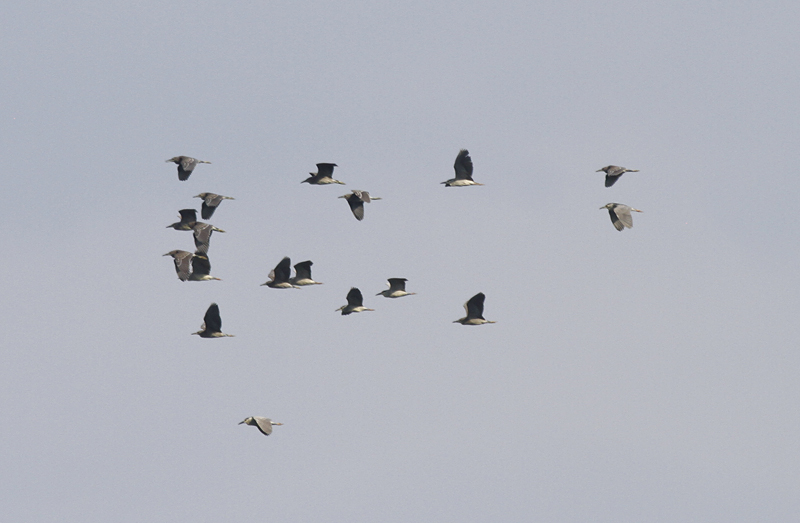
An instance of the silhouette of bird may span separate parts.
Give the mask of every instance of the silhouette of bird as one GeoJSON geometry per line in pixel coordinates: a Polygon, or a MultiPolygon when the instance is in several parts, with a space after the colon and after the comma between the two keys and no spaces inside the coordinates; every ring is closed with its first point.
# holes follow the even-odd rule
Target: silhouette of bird
{"type": "Polygon", "coordinates": [[[236,198],[205,192],[203,192],[194,197],[203,199],[201,213],[202,219],[209,219],[214,213],[216,209],[224,199],[234,200],[236,198]]]}
{"type": "Polygon", "coordinates": [[[332,176],[334,168],[338,164],[330,163],[319,163],[315,165],[319,168],[317,173],[309,173],[311,176],[300,183],[308,183],[312,185],[343,184],[345,183],[334,179],[332,176]]]}
{"type": "Polygon", "coordinates": [[[354,216],[360,221],[364,219],[364,203],[368,203],[373,200],[380,200],[383,198],[377,197],[371,197],[367,191],[353,190],[351,194],[342,195],[338,198],[345,198],[354,216]]]}
{"type": "Polygon", "coordinates": [[[412,292],[405,292],[405,286],[406,278],[389,278],[388,280],[390,289],[385,290],[380,292],[375,295],[382,295],[388,298],[398,298],[404,296],[417,294],[412,292]]]}
{"type": "Polygon", "coordinates": [[[167,162],[174,162],[177,166],[179,181],[187,181],[194,169],[198,164],[203,163],[209,164],[212,163],[186,156],[177,156],[165,161],[167,162]]]}
{"type": "Polygon", "coordinates": [[[309,260],[295,264],[294,267],[297,275],[289,281],[296,286],[302,286],[320,284],[322,283],[314,281],[311,276],[311,267],[314,263],[309,260]]]}
{"type": "Polygon", "coordinates": [[[177,274],[181,281],[187,281],[190,277],[193,258],[198,255],[196,254],[181,250],[174,250],[162,255],[165,256],[172,256],[177,274]]]}
{"type": "Polygon", "coordinates": [[[234,335],[221,332],[222,324],[218,305],[216,303],[212,303],[207,310],[204,317],[204,322],[198,332],[192,333],[194,335],[198,335],[202,338],[234,337],[234,335]]]}
{"type": "Polygon", "coordinates": [[[298,286],[291,283],[291,278],[290,257],[284,257],[269,274],[270,280],[260,285],[272,288],[284,289],[289,288],[299,288],[298,286]]]}
{"type": "Polygon", "coordinates": [[[272,427],[277,425],[278,426],[283,425],[283,423],[277,422],[273,422],[271,419],[262,417],[249,417],[238,424],[246,424],[252,426],[256,426],[263,435],[268,436],[272,433],[272,427]]]}
{"type": "Polygon", "coordinates": [[[361,292],[358,288],[352,287],[347,295],[347,305],[344,305],[335,311],[342,311],[342,315],[348,315],[355,312],[370,311],[374,311],[374,309],[370,309],[363,306],[363,297],[361,292]]]}
{"type": "Polygon", "coordinates": [[[642,213],[642,211],[623,204],[615,203],[609,203],[599,209],[608,209],[612,223],[617,230],[618,231],[622,231],[625,227],[632,228],[633,226],[631,211],[642,213]]]}
{"type": "Polygon", "coordinates": [[[476,182],[472,179],[473,169],[473,164],[470,156],[468,150],[462,149],[457,156],[454,164],[455,178],[450,179],[441,183],[448,187],[459,187],[475,185],[484,185],[476,182]]]}
{"type": "Polygon", "coordinates": [[[634,170],[612,165],[610,165],[597,170],[596,172],[606,172],[605,181],[605,187],[611,187],[624,173],[629,172],[639,172],[639,170],[634,170]]]}
{"type": "Polygon", "coordinates": [[[210,237],[213,231],[224,233],[225,231],[210,224],[202,222],[196,222],[192,227],[195,245],[198,252],[205,254],[207,253],[210,245],[210,237]]]}
{"type": "Polygon", "coordinates": [[[186,231],[191,230],[197,222],[197,213],[195,209],[183,209],[178,211],[181,217],[180,221],[169,225],[165,228],[172,228],[176,230],[182,231],[186,231]]]}
{"type": "Polygon", "coordinates": [[[467,315],[464,317],[454,321],[454,323],[460,323],[463,325],[480,325],[488,323],[495,323],[495,321],[488,321],[483,316],[483,312],[485,296],[482,292],[480,292],[468,300],[464,305],[467,315]]]}

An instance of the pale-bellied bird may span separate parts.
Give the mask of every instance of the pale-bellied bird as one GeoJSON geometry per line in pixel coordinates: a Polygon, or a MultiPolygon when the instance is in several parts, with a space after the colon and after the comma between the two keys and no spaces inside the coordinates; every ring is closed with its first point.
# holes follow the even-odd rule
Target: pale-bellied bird
{"type": "Polygon", "coordinates": [[[203,163],[210,164],[211,162],[200,160],[186,156],[177,156],[167,160],[165,162],[173,162],[177,164],[178,176],[180,181],[187,181],[194,169],[198,164],[203,163]]]}
{"type": "Polygon", "coordinates": [[[475,185],[484,185],[476,182],[472,179],[473,169],[473,164],[470,156],[468,150],[462,149],[457,156],[454,164],[455,178],[450,179],[441,183],[448,187],[459,187],[475,185]]]}
{"type": "Polygon", "coordinates": [[[642,211],[623,204],[615,203],[609,203],[599,209],[608,209],[612,223],[617,230],[618,231],[622,231],[625,227],[632,228],[633,226],[631,211],[642,213],[642,211]]]}
{"type": "Polygon", "coordinates": [[[488,323],[495,323],[495,321],[489,321],[483,318],[483,314],[485,295],[481,292],[480,292],[468,300],[464,305],[467,315],[464,317],[454,321],[454,323],[460,323],[463,325],[480,325],[488,323]]]}
{"type": "Polygon", "coordinates": [[[260,417],[249,417],[238,424],[246,424],[252,426],[256,426],[263,435],[268,436],[272,433],[272,427],[277,425],[278,426],[283,425],[283,423],[275,422],[268,418],[260,417]]]}
{"type": "Polygon", "coordinates": [[[216,303],[212,303],[205,314],[203,324],[198,332],[192,333],[194,335],[198,335],[202,338],[234,337],[234,335],[221,332],[222,324],[218,305],[216,303]]]}
{"type": "Polygon", "coordinates": [[[388,298],[398,298],[404,296],[417,294],[412,292],[405,292],[405,286],[406,278],[389,278],[388,281],[389,285],[389,289],[380,292],[375,295],[382,295],[388,298]]]}
{"type": "Polygon", "coordinates": [[[315,165],[319,168],[317,173],[309,173],[311,176],[300,183],[308,183],[312,185],[343,184],[345,183],[334,179],[332,176],[334,168],[338,164],[330,163],[319,163],[315,165]]]}
{"type": "Polygon", "coordinates": [[[351,194],[342,195],[338,198],[345,198],[353,214],[357,220],[361,221],[364,217],[364,208],[363,204],[371,202],[373,200],[381,200],[381,197],[371,197],[367,191],[353,190],[351,194]]]}
{"type": "Polygon", "coordinates": [[[348,315],[355,312],[370,311],[374,311],[374,309],[370,309],[363,306],[363,297],[361,292],[358,288],[352,287],[347,295],[347,305],[344,305],[335,311],[342,311],[342,315],[348,315]]]}
{"type": "Polygon", "coordinates": [[[290,257],[284,257],[269,274],[269,279],[270,280],[260,285],[272,288],[284,289],[289,288],[301,288],[291,283],[291,278],[290,257]]]}
{"type": "Polygon", "coordinates": [[[290,283],[296,286],[304,286],[309,285],[322,284],[322,282],[314,281],[311,276],[311,267],[314,263],[309,260],[295,264],[294,266],[296,273],[295,277],[290,280],[290,283]]]}

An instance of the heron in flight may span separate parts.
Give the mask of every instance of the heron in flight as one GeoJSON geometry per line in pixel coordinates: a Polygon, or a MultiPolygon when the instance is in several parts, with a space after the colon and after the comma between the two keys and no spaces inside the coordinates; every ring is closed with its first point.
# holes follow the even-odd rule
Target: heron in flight
{"type": "Polygon", "coordinates": [[[202,219],[209,219],[214,213],[216,209],[224,199],[234,200],[236,198],[205,192],[203,192],[194,197],[203,199],[201,213],[202,219]]]}
{"type": "Polygon", "coordinates": [[[290,283],[296,286],[304,286],[309,285],[322,284],[322,282],[317,282],[312,279],[311,274],[311,267],[314,263],[309,260],[295,264],[294,267],[296,272],[296,276],[290,280],[290,283]]]}
{"type": "Polygon", "coordinates": [[[454,323],[460,323],[463,325],[480,325],[488,323],[495,323],[495,321],[486,320],[483,315],[485,296],[482,292],[480,292],[468,300],[464,305],[467,315],[464,317],[454,321],[454,323]]]}
{"type": "Polygon", "coordinates": [[[278,426],[283,425],[283,423],[275,422],[268,418],[260,417],[249,417],[238,424],[246,424],[252,426],[256,426],[263,435],[268,436],[272,433],[272,427],[277,425],[278,426]]]}
{"type": "Polygon", "coordinates": [[[165,162],[173,162],[177,164],[178,176],[180,181],[186,181],[190,176],[197,165],[201,163],[211,164],[211,162],[200,160],[186,156],[177,156],[167,160],[165,162]]]}
{"type": "Polygon", "coordinates": [[[370,311],[374,311],[374,309],[370,309],[363,306],[363,297],[361,292],[358,288],[352,287],[348,293],[346,298],[348,303],[337,309],[336,311],[342,311],[342,315],[348,315],[355,312],[370,311]]]}
{"type": "Polygon", "coordinates": [[[169,225],[165,228],[172,228],[176,230],[182,231],[186,231],[191,230],[197,222],[197,213],[195,209],[183,209],[178,211],[180,216],[180,221],[169,225]]]}
{"type": "Polygon", "coordinates": [[[368,203],[374,200],[380,200],[383,198],[377,197],[371,197],[367,191],[356,190],[352,190],[351,194],[342,195],[338,198],[345,198],[353,214],[357,220],[361,221],[364,217],[364,203],[368,203]]]}
{"type": "Polygon", "coordinates": [[[315,165],[319,168],[317,173],[308,173],[312,176],[300,183],[308,183],[312,185],[343,184],[345,183],[337,180],[332,177],[333,171],[337,164],[331,163],[319,163],[315,165]]]}
{"type": "Polygon", "coordinates": [[[213,231],[225,233],[225,231],[210,224],[197,221],[196,210],[192,209],[183,209],[179,211],[181,220],[166,227],[181,231],[193,231],[195,245],[197,250],[204,254],[208,252],[210,237],[213,231]]]}
{"type": "Polygon", "coordinates": [[[617,230],[617,231],[621,231],[625,228],[632,228],[633,226],[631,211],[642,213],[642,211],[623,204],[615,203],[609,203],[599,209],[608,209],[612,223],[617,230]]]}
{"type": "Polygon", "coordinates": [[[172,256],[175,266],[176,272],[180,281],[186,281],[190,279],[193,259],[195,256],[202,257],[202,255],[197,253],[193,253],[181,250],[174,250],[162,255],[165,256],[172,256]]]}
{"type": "Polygon", "coordinates": [[[234,335],[221,332],[222,324],[218,305],[216,303],[212,303],[205,314],[204,318],[204,322],[198,332],[192,333],[194,335],[198,335],[202,338],[234,337],[234,335]]]}
{"type": "Polygon", "coordinates": [[[301,288],[292,283],[291,281],[290,257],[284,257],[269,274],[269,280],[260,286],[267,286],[271,288],[285,289],[290,288],[301,288]]]}
{"type": "Polygon", "coordinates": [[[380,292],[375,295],[382,295],[388,298],[398,298],[404,296],[417,294],[412,292],[405,292],[405,286],[406,278],[389,278],[388,281],[389,285],[389,289],[380,292]]]}
{"type": "Polygon", "coordinates": [[[461,149],[454,163],[455,174],[455,178],[450,179],[441,183],[448,187],[459,187],[475,185],[484,185],[476,182],[472,179],[473,169],[473,164],[467,149],[461,149]]]}
{"type": "Polygon", "coordinates": [[[605,181],[605,187],[611,187],[624,173],[629,172],[639,172],[639,170],[633,170],[618,166],[610,165],[597,170],[596,172],[606,172],[605,181]]]}

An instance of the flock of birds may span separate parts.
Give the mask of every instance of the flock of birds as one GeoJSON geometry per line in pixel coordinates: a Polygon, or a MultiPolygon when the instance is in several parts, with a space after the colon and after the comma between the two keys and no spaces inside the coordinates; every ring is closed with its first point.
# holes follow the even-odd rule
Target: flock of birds
{"type": "MultiPolygon", "coordinates": [[[[173,257],[176,272],[180,281],[197,281],[220,280],[210,274],[211,268],[208,253],[212,232],[226,232],[206,222],[198,221],[196,209],[181,209],[179,221],[167,226],[176,230],[193,232],[195,251],[173,250],[163,255],[173,257]]],[[[313,280],[311,274],[312,261],[307,260],[294,265],[295,277],[291,277],[291,259],[285,256],[269,274],[269,280],[260,285],[278,289],[298,289],[305,286],[322,284],[313,280]]],[[[473,164],[467,149],[461,149],[454,163],[455,177],[440,183],[448,187],[461,187],[484,185],[473,180],[473,164]]],[[[200,330],[191,334],[204,338],[234,337],[222,331],[222,322],[218,305],[213,302],[206,311],[200,330]]],[[[481,291],[463,304],[467,315],[453,322],[464,325],[481,325],[495,322],[483,318],[485,295],[481,291]]],[[[621,203],[609,203],[599,209],[607,209],[616,231],[634,227],[631,212],[643,212],[621,203]]],[[[364,204],[382,198],[371,196],[367,191],[353,190],[349,193],[338,197],[347,201],[353,215],[360,221],[364,219],[364,204]]],[[[301,182],[316,185],[345,184],[333,178],[335,163],[318,163],[317,171],[301,182]]],[[[347,304],[337,309],[342,315],[375,310],[363,306],[363,295],[358,288],[352,287],[346,296],[347,304]]],[[[202,199],[201,216],[204,220],[210,219],[223,201],[232,197],[204,192],[194,197],[202,199]]],[[[210,162],[184,156],[176,156],[166,161],[176,163],[179,181],[187,181],[197,165],[210,162]]],[[[416,294],[405,290],[407,278],[388,278],[389,288],[375,295],[390,298],[397,298],[416,294]]],[[[612,187],[624,173],[640,171],[612,165],[608,165],[595,172],[605,172],[605,187],[612,187]]],[[[271,435],[273,426],[282,424],[263,417],[249,417],[239,423],[257,427],[263,435],[271,435]]]]}

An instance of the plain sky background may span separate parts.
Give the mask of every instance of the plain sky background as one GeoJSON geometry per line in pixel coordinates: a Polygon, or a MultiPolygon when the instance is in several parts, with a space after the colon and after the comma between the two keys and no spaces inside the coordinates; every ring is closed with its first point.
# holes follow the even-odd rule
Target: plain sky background
{"type": "Polygon", "coordinates": [[[0,21],[0,137],[3,197],[0,314],[2,318],[0,508],[3,521],[558,522],[670,522],[797,521],[800,516],[800,339],[797,235],[800,7],[791,1],[434,2],[19,2],[5,6],[0,21]],[[232,196],[209,221],[228,232],[211,237],[212,282],[179,282],[166,251],[192,248],[191,234],[164,228],[204,190],[232,196]],[[259,287],[281,257],[314,261],[313,276],[324,285],[286,291],[259,287]],[[444,188],[459,148],[469,148],[481,187],[444,188]],[[486,294],[485,316],[497,324],[468,328],[450,322],[463,315],[462,303],[480,290],[486,294]],[[207,340],[193,336],[210,302],[219,303],[227,339],[207,340]],[[632,229],[617,233],[601,206],[612,201],[640,208],[632,229]],[[333,162],[346,186],[318,187],[300,183],[318,162],[333,162]],[[358,223],[340,197],[352,188],[382,196],[358,223]],[[344,317],[336,312],[351,285],[360,287],[372,311],[344,317]],[[208,160],[184,183],[164,160],[177,154],[208,160]],[[414,296],[393,300],[376,296],[389,277],[405,277],[414,296]],[[269,438],[237,422],[256,414],[284,422],[269,438]],[[636,169],[607,190],[597,169],[610,163],[636,169]]]}

